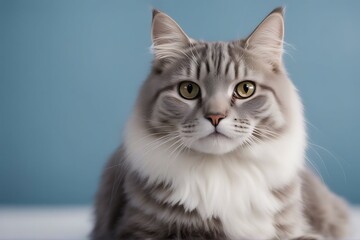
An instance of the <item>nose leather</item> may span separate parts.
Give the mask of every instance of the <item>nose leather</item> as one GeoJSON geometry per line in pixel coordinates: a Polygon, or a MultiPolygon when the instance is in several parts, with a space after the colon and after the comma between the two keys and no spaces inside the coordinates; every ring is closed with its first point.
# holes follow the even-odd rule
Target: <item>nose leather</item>
{"type": "Polygon", "coordinates": [[[209,120],[212,124],[212,125],[216,127],[222,119],[224,119],[226,116],[222,114],[209,114],[204,117],[209,120]]]}

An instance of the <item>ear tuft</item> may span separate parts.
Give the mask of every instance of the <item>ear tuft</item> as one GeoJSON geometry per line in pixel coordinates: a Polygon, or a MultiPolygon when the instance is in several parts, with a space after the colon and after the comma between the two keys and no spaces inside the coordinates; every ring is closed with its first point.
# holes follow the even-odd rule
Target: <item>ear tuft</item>
{"type": "Polygon", "coordinates": [[[282,7],[278,7],[273,10],[269,15],[273,13],[278,13],[282,15],[283,16],[284,16],[285,10],[285,8],[281,6],[282,7]]]}
{"type": "Polygon", "coordinates": [[[284,27],[284,18],[283,20],[284,8],[280,7],[273,10],[257,27],[250,35],[245,42],[245,48],[272,64],[277,64],[282,61],[283,49],[284,27]]]}
{"type": "Polygon", "coordinates": [[[161,12],[159,10],[154,8],[152,11],[152,18],[153,20],[155,16],[159,13],[161,12]]]}
{"type": "Polygon", "coordinates": [[[170,62],[179,57],[183,56],[185,49],[190,46],[190,39],[176,22],[170,17],[164,13],[156,9],[153,10],[152,31],[152,40],[153,44],[152,48],[155,55],[155,60],[159,60],[166,59],[166,61],[170,62]]]}

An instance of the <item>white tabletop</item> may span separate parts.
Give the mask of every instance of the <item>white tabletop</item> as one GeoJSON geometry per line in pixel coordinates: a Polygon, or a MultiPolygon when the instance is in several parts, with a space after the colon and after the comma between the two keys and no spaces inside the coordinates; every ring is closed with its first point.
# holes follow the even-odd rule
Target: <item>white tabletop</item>
{"type": "MultiPolygon", "coordinates": [[[[78,240],[87,239],[92,225],[92,210],[90,206],[64,207],[65,206],[53,207],[28,207],[0,206],[0,240],[78,240]]],[[[353,235],[347,239],[355,240],[360,240],[360,207],[353,207],[351,210],[352,215],[353,235]]]]}

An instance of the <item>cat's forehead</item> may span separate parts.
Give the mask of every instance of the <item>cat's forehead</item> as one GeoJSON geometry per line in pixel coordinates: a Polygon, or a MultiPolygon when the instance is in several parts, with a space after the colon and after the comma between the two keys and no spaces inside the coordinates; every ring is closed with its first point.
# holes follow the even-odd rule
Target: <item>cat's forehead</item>
{"type": "Polygon", "coordinates": [[[177,64],[177,69],[176,73],[177,77],[203,82],[225,82],[229,83],[251,78],[256,78],[256,75],[262,74],[258,70],[259,68],[258,63],[241,47],[241,41],[235,42],[199,42],[190,47],[187,51],[184,52],[184,57],[177,64]]]}

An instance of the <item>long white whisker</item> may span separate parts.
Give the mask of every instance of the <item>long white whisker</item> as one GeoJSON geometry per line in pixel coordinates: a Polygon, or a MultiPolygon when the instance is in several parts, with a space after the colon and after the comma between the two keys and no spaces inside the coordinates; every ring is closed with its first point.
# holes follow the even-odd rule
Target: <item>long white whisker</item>
{"type": "Polygon", "coordinates": [[[329,172],[325,163],[321,156],[315,148],[313,148],[310,144],[309,146],[309,150],[312,150],[318,158],[322,164],[325,169],[328,176],[329,176],[329,172]]]}
{"type": "Polygon", "coordinates": [[[337,164],[340,168],[342,172],[344,179],[345,182],[347,182],[347,177],[343,166],[337,157],[327,149],[319,145],[309,142],[309,145],[311,145],[320,149],[324,151],[329,154],[332,158],[337,164]]]}
{"type": "Polygon", "coordinates": [[[314,169],[318,175],[321,179],[323,183],[325,182],[319,170],[318,169],[316,164],[312,162],[309,158],[305,156],[306,161],[307,159],[306,163],[308,163],[312,166],[310,168],[314,169]]]}

